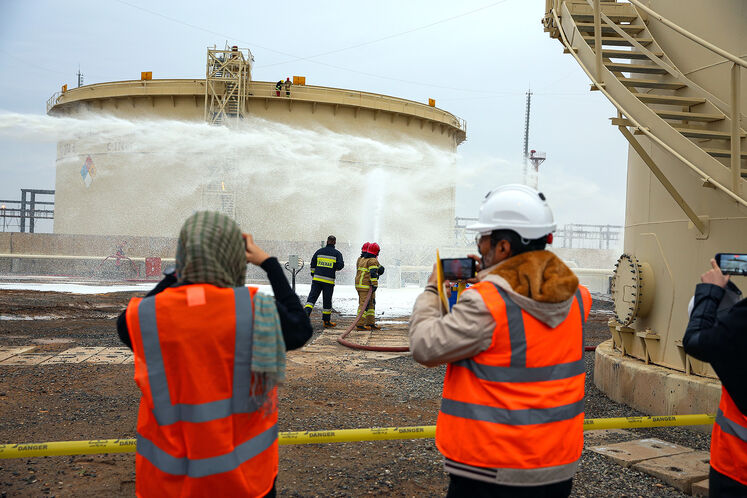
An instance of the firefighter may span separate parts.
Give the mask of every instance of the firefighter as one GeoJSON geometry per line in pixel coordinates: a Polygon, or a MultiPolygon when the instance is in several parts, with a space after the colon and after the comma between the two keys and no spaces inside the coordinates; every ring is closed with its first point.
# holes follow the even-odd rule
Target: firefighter
{"type": "Polygon", "coordinates": [[[335,249],[336,239],[335,235],[330,235],[327,239],[326,246],[316,251],[311,260],[310,266],[310,270],[312,277],[312,283],[305,307],[307,315],[311,314],[315,303],[321,292],[323,296],[323,308],[322,315],[324,328],[336,327],[336,323],[331,321],[332,304],[332,300],[334,289],[336,272],[344,269],[344,262],[342,254],[335,249]]]}
{"type": "Polygon", "coordinates": [[[290,92],[292,84],[292,83],[290,80],[290,78],[286,78],[286,80],[284,83],[285,93],[287,97],[290,97],[290,92]]]}
{"type": "Polygon", "coordinates": [[[380,329],[375,324],[375,293],[378,286],[378,277],[384,272],[384,268],[379,263],[377,258],[380,252],[380,247],[376,242],[363,244],[361,257],[357,259],[357,271],[355,280],[355,284],[359,299],[358,313],[360,314],[369,292],[371,291],[370,299],[357,326],[357,330],[369,330],[380,329]]]}
{"type": "Polygon", "coordinates": [[[276,83],[275,88],[276,92],[276,96],[279,97],[281,96],[281,92],[283,88],[283,80],[280,80],[276,83]]]}
{"type": "Polygon", "coordinates": [[[447,497],[498,496],[527,496],[568,497],[583,448],[584,390],[585,378],[583,328],[591,307],[590,291],[579,285],[577,276],[553,253],[545,250],[557,225],[542,193],[523,185],[507,185],[490,192],[481,205],[478,224],[468,227],[478,232],[476,240],[482,260],[475,284],[465,291],[449,313],[444,313],[438,290],[435,270],[414,306],[409,329],[410,349],[415,361],[429,367],[447,364],[436,434],[436,445],[445,458],[445,470],[451,475],[447,497]]]}

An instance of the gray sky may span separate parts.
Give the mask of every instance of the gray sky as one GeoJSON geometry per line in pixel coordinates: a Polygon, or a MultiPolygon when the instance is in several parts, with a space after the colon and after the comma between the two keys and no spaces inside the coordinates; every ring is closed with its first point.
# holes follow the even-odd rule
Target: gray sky
{"type": "MultiPolygon", "coordinates": [[[[615,110],[599,92],[590,92],[587,78],[570,55],[563,55],[561,44],[542,31],[543,0],[466,1],[462,2],[428,0],[360,2],[343,1],[221,2],[118,0],[78,1],[0,0],[0,111],[44,114],[46,100],[65,83],[74,87],[79,64],[86,83],[138,79],[141,71],[152,71],[154,78],[204,78],[206,47],[227,42],[251,49],[255,57],[254,80],[273,81],[293,75],[305,75],[308,84],[355,89],[422,101],[435,97],[438,106],[468,121],[468,140],[459,147],[462,167],[491,165],[476,185],[457,188],[457,216],[476,216],[480,200],[489,188],[517,179],[523,141],[525,93],[530,84],[533,91],[530,148],[547,152],[548,159],[541,169],[540,189],[547,193],[558,223],[623,223],[627,147],[623,137],[608,123],[615,110]]],[[[54,188],[55,145],[0,137],[0,198],[19,199],[21,188],[54,188]]]]}

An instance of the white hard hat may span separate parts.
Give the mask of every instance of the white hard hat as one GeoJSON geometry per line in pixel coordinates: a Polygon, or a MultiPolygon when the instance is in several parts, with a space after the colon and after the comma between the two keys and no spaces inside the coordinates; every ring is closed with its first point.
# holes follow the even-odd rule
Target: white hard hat
{"type": "Polygon", "coordinates": [[[497,188],[489,193],[482,202],[479,213],[478,222],[467,227],[468,230],[488,233],[494,230],[513,230],[523,238],[529,240],[538,239],[555,231],[556,227],[551,209],[548,205],[543,194],[528,186],[519,184],[509,184],[497,188]]]}

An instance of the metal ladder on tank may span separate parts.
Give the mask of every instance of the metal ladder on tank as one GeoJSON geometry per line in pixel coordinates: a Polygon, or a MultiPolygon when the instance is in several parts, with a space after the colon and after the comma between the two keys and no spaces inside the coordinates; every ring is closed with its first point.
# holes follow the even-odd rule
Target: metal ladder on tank
{"type": "Polygon", "coordinates": [[[614,0],[546,0],[547,13],[543,21],[546,31],[564,45],[564,52],[572,55],[592,81],[591,90],[602,92],[618,110],[617,115],[610,120],[621,132],[702,234],[705,229],[705,225],[657,166],[635,136],[644,134],[656,145],[676,157],[692,172],[700,176],[704,187],[714,188],[747,207],[745,132],[740,125],[744,120],[739,107],[740,70],[747,68],[747,62],[712,45],[662,17],[637,0],[618,2],[614,0]],[[726,103],[685,76],[657,44],[646,25],[648,16],[654,16],[667,26],[732,62],[732,102],[726,103]]]}

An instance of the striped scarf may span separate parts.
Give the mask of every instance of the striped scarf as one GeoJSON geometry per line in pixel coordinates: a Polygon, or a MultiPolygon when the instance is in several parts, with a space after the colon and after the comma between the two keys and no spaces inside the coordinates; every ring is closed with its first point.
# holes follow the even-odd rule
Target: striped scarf
{"type": "MultiPolygon", "coordinates": [[[[186,220],[180,232],[176,256],[176,272],[179,283],[204,283],[222,287],[237,287],[245,285],[246,267],[245,245],[240,228],[234,220],[218,212],[201,211],[195,213],[186,220]]],[[[275,386],[283,382],[285,374],[285,346],[276,305],[273,297],[258,293],[254,296],[254,323],[251,370],[253,374],[251,397],[261,405],[265,405],[269,394],[275,386]]],[[[251,313],[251,309],[243,312],[251,313]]]]}

